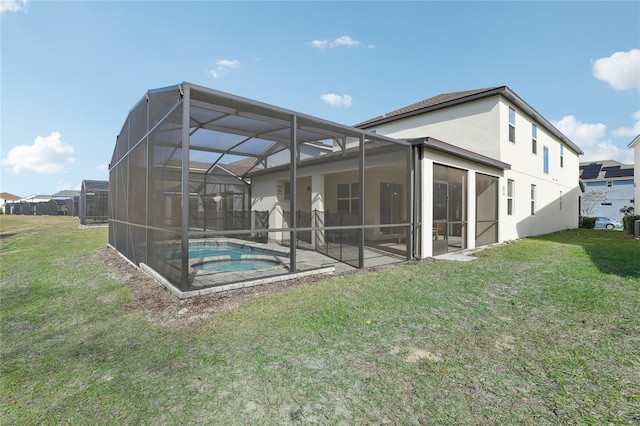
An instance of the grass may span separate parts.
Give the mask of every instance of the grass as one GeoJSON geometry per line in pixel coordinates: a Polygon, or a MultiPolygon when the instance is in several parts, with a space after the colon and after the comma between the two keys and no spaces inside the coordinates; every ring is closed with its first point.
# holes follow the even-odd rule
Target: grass
{"type": "Polygon", "coordinates": [[[133,296],[101,260],[96,249],[106,244],[107,228],[79,229],[76,218],[1,216],[1,339],[0,424],[391,424],[572,425],[640,425],[640,243],[621,232],[574,230],[520,241],[481,251],[474,262],[430,262],[332,279],[254,301],[229,312],[194,323],[165,325],[148,322],[143,314],[127,307],[133,296]]]}

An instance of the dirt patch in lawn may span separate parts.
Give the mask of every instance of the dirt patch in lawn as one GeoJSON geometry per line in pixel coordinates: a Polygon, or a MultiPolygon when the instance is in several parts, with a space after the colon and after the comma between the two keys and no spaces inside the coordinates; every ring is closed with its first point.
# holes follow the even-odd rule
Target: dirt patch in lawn
{"type": "MultiPolygon", "coordinates": [[[[107,264],[114,278],[123,282],[132,293],[134,299],[129,305],[130,309],[144,311],[147,318],[152,322],[162,324],[185,323],[196,321],[234,309],[242,305],[262,297],[279,293],[294,288],[310,285],[330,279],[325,276],[313,276],[260,285],[252,287],[234,290],[230,290],[184,300],[180,300],[174,296],[152,277],[143,272],[124,258],[115,249],[105,246],[97,249],[98,256],[107,264]]],[[[346,275],[366,273],[395,266],[390,265],[342,274],[346,275]]]]}

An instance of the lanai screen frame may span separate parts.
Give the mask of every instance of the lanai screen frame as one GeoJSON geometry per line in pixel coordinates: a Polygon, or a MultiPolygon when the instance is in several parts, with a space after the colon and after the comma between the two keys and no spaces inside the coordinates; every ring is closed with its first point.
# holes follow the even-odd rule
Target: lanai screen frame
{"type": "Polygon", "coordinates": [[[83,180],[81,186],[81,190],[78,202],[78,215],[81,225],[85,225],[88,223],[105,223],[109,217],[109,181],[83,180]]]}
{"type": "MultiPolygon", "coordinates": [[[[109,243],[137,265],[148,262],[147,250],[152,250],[158,234],[172,234],[180,239],[180,262],[173,267],[174,275],[167,277],[166,268],[157,271],[182,292],[190,289],[188,246],[190,237],[189,220],[189,180],[192,173],[191,153],[219,155],[217,159],[211,162],[210,171],[220,164],[225,155],[255,158],[254,165],[237,179],[248,184],[250,173],[267,166],[267,157],[283,150],[289,150],[290,162],[291,201],[289,227],[279,231],[290,232],[290,241],[297,241],[298,233],[296,191],[300,143],[331,140],[343,153],[356,142],[359,152],[360,199],[364,200],[365,145],[371,142],[394,145],[407,151],[407,182],[413,182],[414,164],[411,159],[412,147],[410,143],[259,102],[190,83],[184,82],[178,85],[149,91],[129,113],[122,132],[118,136],[110,166],[110,200],[112,204],[109,221],[109,243]],[[180,216],[173,230],[149,222],[150,210],[161,205],[152,203],[154,174],[152,169],[155,153],[151,150],[160,144],[171,147],[176,155],[171,161],[180,171],[179,194],[180,216]],[[239,142],[220,146],[207,142],[196,147],[199,128],[226,136],[239,137],[239,142]],[[137,198],[135,191],[143,191],[141,183],[133,183],[137,179],[144,179],[144,201],[137,198]],[[145,175],[136,176],[133,164],[139,165],[145,175]],[[255,146],[263,147],[256,151],[255,146]]],[[[406,202],[409,222],[397,225],[409,226],[407,246],[412,248],[413,224],[413,187],[406,202]]],[[[359,266],[364,267],[364,209],[361,209],[360,255],[359,266]]],[[[290,250],[290,274],[297,271],[296,248],[294,243],[290,250]]],[[[204,230],[197,235],[223,236],[225,232],[204,230]]],[[[149,264],[154,270],[159,265],[149,264]]]]}

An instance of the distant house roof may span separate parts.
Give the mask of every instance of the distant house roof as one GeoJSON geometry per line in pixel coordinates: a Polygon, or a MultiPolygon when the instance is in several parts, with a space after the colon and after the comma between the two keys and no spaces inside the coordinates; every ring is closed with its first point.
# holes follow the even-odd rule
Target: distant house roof
{"type": "Polygon", "coordinates": [[[1,193],[0,194],[0,198],[1,198],[8,201],[14,201],[19,200],[22,198],[20,197],[15,195],[7,192],[3,192],[1,193]]]}
{"type": "Polygon", "coordinates": [[[628,177],[634,177],[634,168],[633,164],[625,164],[612,160],[603,160],[605,161],[593,162],[586,162],[580,163],[580,178],[584,180],[601,180],[628,177]]]}
{"type": "Polygon", "coordinates": [[[493,96],[500,95],[510,101],[539,124],[556,137],[561,140],[569,147],[579,154],[585,154],[580,148],[564,135],[554,126],[534,109],[506,86],[499,86],[487,88],[441,94],[365,121],[355,125],[354,127],[364,129],[390,122],[466,103],[493,96]]]}
{"type": "Polygon", "coordinates": [[[26,197],[25,196],[25,200],[29,201],[32,200],[47,200],[51,199],[51,195],[37,195],[33,194],[26,197]]]}

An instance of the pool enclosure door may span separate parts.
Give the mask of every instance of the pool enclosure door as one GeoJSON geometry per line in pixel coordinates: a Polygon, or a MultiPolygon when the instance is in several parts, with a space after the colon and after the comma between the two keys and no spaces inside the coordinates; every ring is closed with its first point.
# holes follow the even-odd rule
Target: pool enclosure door
{"type": "Polygon", "coordinates": [[[433,245],[432,250],[434,256],[467,248],[466,239],[466,171],[435,164],[434,169],[433,194],[433,245]]]}
{"type": "Polygon", "coordinates": [[[433,256],[447,253],[448,248],[447,227],[448,195],[448,183],[444,182],[434,181],[433,188],[433,243],[433,256]]]}

